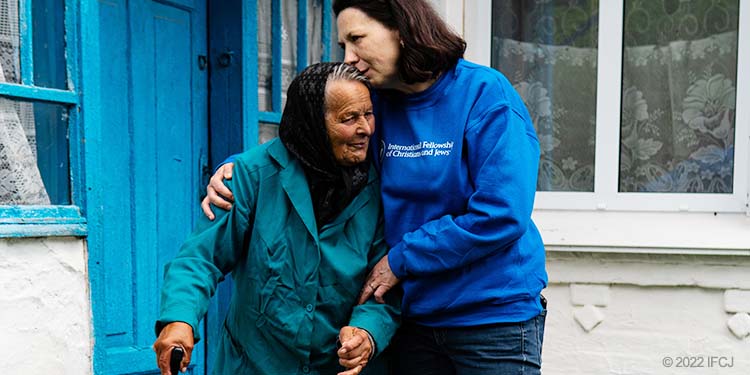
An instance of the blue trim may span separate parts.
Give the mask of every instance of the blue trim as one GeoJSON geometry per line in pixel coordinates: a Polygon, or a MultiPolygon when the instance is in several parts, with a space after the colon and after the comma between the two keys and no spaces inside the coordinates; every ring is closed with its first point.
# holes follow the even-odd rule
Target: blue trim
{"type": "Polygon", "coordinates": [[[267,123],[280,124],[281,118],[282,117],[281,113],[271,112],[258,112],[258,121],[261,122],[267,123]]]}
{"type": "Polygon", "coordinates": [[[297,41],[297,60],[296,67],[297,73],[300,73],[307,65],[308,46],[307,23],[307,16],[308,8],[307,0],[298,0],[297,41]]]}
{"type": "MultiPolygon", "coordinates": [[[[82,208],[82,216],[86,215],[85,173],[84,152],[85,133],[82,122],[80,107],[74,106],[69,108],[68,113],[69,150],[71,202],[82,208]]],[[[75,91],[81,78],[79,69],[81,58],[79,47],[79,40],[81,24],[78,20],[80,13],[80,5],[78,0],[66,0],[65,5],[66,54],[67,78],[67,86],[71,91],[75,91]]],[[[82,92],[76,92],[76,102],[81,103],[82,92]]]]}
{"type": "Polygon", "coordinates": [[[33,43],[32,0],[19,0],[19,19],[20,47],[21,83],[27,85],[33,85],[34,81],[33,60],[33,43]]]}
{"type": "Polygon", "coordinates": [[[78,81],[80,77],[79,66],[80,60],[78,39],[79,41],[80,22],[77,21],[77,16],[80,12],[80,5],[78,0],[65,0],[65,50],[67,73],[67,88],[71,91],[76,91],[78,81]]]}
{"type": "MultiPolygon", "coordinates": [[[[99,7],[100,1],[85,1],[80,4],[79,22],[81,27],[80,52],[80,61],[87,61],[81,67],[80,89],[88,94],[81,97],[81,105],[87,109],[82,112],[82,130],[85,134],[85,142],[84,155],[85,163],[84,175],[97,176],[104,171],[101,165],[101,155],[105,155],[102,142],[103,110],[101,106],[101,60],[99,7]]],[[[102,223],[106,217],[103,206],[92,204],[92,202],[102,202],[103,180],[96,178],[88,178],[85,183],[87,203],[85,210],[88,221],[88,265],[93,323],[93,340],[96,344],[93,349],[93,374],[103,374],[107,371],[105,346],[101,344],[105,342],[106,336],[102,319],[106,306],[104,287],[106,282],[104,268],[100,261],[104,258],[105,249],[102,230],[102,223]]]]}
{"type": "Polygon", "coordinates": [[[2,206],[0,209],[0,225],[11,224],[36,224],[53,223],[57,224],[64,223],[85,223],[85,219],[82,218],[79,207],[75,206],[17,206],[2,206]]]}
{"type": "Polygon", "coordinates": [[[241,63],[244,68],[243,71],[242,104],[243,112],[243,149],[247,150],[258,144],[258,66],[257,25],[257,5],[255,1],[242,1],[242,11],[243,15],[242,24],[242,59],[241,63]]]}
{"type": "Polygon", "coordinates": [[[62,236],[87,236],[86,218],[82,217],[80,209],[75,206],[5,206],[0,209],[0,237],[39,237],[62,236]]]}
{"type": "Polygon", "coordinates": [[[279,113],[282,109],[281,107],[282,99],[282,41],[282,17],[281,0],[272,0],[272,87],[271,91],[272,97],[272,110],[279,113]]]}
{"type": "Polygon", "coordinates": [[[39,101],[43,101],[68,104],[78,104],[79,100],[77,93],[70,91],[21,85],[10,83],[0,83],[0,96],[4,96],[21,99],[39,101]]]}
{"type": "Polygon", "coordinates": [[[0,225],[0,238],[18,238],[41,237],[87,237],[87,227],[85,223],[79,224],[46,223],[44,224],[16,224],[0,225]]]}
{"type": "Polygon", "coordinates": [[[85,148],[84,146],[85,140],[85,136],[81,121],[82,117],[76,106],[71,108],[67,111],[68,115],[69,161],[70,173],[69,175],[70,195],[71,202],[84,209],[82,215],[85,215],[86,200],[85,187],[85,166],[83,157],[85,148]]]}
{"type": "Polygon", "coordinates": [[[322,57],[322,61],[326,62],[330,61],[331,55],[331,39],[332,30],[331,32],[332,8],[332,0],[323,0],[322,33],[322,46],[323,50],[322,57]]]}

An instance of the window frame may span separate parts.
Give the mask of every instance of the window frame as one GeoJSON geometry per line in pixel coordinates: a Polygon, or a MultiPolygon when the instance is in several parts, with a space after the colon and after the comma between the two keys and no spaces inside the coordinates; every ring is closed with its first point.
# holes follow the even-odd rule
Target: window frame
{"type": "Polygon", "coordinates": [[[79,29],[80,25],[78,21],[80,6],[79,2],[74,0],[64,0],[65,59],[68,90],[35,86],[34,78],[32,0],[19,0],[19,18],[21,83],[0,83],[0,96],[10,99],[37,102],[45,102],[67,106],[68,121],[70,205],[0,205],[0,238],[67,236],[87,236],[87,229],[84,208],[85,206],[83,148],[84,139],[81,118],[81,94],[78,83],[80,79],[79,29]]]}
{"type": "MultiPolygon", "coordinates": [[[[282,77],[283,73],[282,54],[282,0],[271,0],[271,28],[272,42],[271,73],[272,83],[270,89],[272,100],[271,110],[265,111],[260,111],[258,101],[258,74],[259,64],[248,64],[247,80],[244,98],[247,104],[243,107],[248,109],[243,117],[248,120],[243,124],[244,134],[243,149],[247,150],[259,144],[259,131],[262,124],[279,126],[282,116],[282,77]]],[[[323,47],[321,54],[321,62],[330,62],[334,53],[333,48],[339,48],[335,42],[336,36],[330,31],[335,30],[335,20],[332,9],[332,0],[322,0],[321,35],[321,43],[323,47]]],[[[299,28],[300,24],[308,25],[307,15],[308,11],[308,5],[306,1],[299,1],[297,5],[297,23],[296,74],[300,73],[308,64],[308,55],[309,41],[308,28],[299,28]]],[[[257,38],[255,34],[250,34],[251,38],[242,44],[250,47],[248,56],[243,56],[243,61],[258,61],[257,38]]],[[[250,20],[243,21],[243,27],[248,27],[255,24],[257,17],[257,9],[253,9],[247,13],[250,20]]]]}
{"type": "MultiPolygon", "coordinates": [[[[599,36],[597,62],[596,142],[595,159],[594,192],[559,192],[537,191],[535,209],[566,210],[689,212],[750,213],[748,206],[748,197],[750,181],[750,134],[748,130],[750,123],[750,85],[740,85],[739,82],[750,82],[750,72],[738,68],[750,65],[750,1],[740,0],[738,39],[738,50],[735,125],[735,142],[733,194],[683,193],[639,193],[618,191],[622,68],[624,0],[614,1],[601,1],[599,11],[599,36]]],[[[465,2],[465,20],[463,28],[468,45],[466,58],[489,67],[491,47],[492,0],[465,2]]]]}

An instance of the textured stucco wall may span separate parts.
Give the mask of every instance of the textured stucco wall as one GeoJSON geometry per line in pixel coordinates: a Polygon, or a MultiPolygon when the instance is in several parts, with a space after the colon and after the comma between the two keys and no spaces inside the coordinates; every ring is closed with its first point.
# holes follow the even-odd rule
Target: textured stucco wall
{"type": "Polygon", "coordinates": [[[750,339],[747,335],[749,306],[743,301],[750,300],[750,262],[746,257],[680,256],[624,254],[547,253],[551,284],[544,293],[550,302],[543,351],[543,375],[666,374],[750,374],[750,339]],[[734,332],[729,328],[730,322],[735,323],[734,332]]]}
{"type": "MultiPolygon", "coordinates": [[[[545,337],[543,375],[666,374],[750,374],[750,337],[742,333],[750,327],[739,319],[734,332],[728,327],[733,318],[746,316],[750,309],[750,257],[626,254],[601,254],[548,252],[550,287],[544,292],[550,303],[545,337]],[[700,367],[677,368],[678,361],[700,367]],[[670,367],[665,366],[665,357],[671,358],[670,367]]],[[[0,374],[91,374],[91,318],[84,241],[76,239],[41,239],[0,240],[0,374]]]]}
{"type": "Polygon", "coordinates": [[[82,375],[91,374],[92,343],[91,326],[91,313],[84,241],[76,238],[45,238],[41,239],[0,239],[0,373],[5,375],[50,374],[69,374],[82,375]]]}

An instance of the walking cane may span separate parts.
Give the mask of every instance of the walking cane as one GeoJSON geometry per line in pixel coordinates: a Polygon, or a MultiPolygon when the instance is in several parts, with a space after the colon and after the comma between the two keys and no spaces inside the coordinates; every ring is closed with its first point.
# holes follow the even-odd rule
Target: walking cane
{"type": "Polygon", "coordinates": [[[174,347],[171,352],[170,359],[170,369],[171,375],[178,375],[180,371],[182,358],[183,360],[184,352],[181,347],[174,347]]]}

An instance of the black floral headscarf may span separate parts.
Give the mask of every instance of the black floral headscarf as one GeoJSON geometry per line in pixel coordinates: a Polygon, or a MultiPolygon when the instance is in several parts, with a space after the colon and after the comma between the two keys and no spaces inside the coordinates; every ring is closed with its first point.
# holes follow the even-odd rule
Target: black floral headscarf
{"type": "Polygon", "coordinates": [[[283,112],[279,129],[279,136],[286,149],[300,161],[307,178],[318,228],[337,217],[367,183],[370,160],[369,156],[364,162],[349,167],[338,164],[335,159],[325,123],[325,87],[334,71],[342,72],[358,81],[363,79],[355,67],[342,63],[319,63],[306,67],[291,83],[287,92],[287,101],[283,112]]]}

